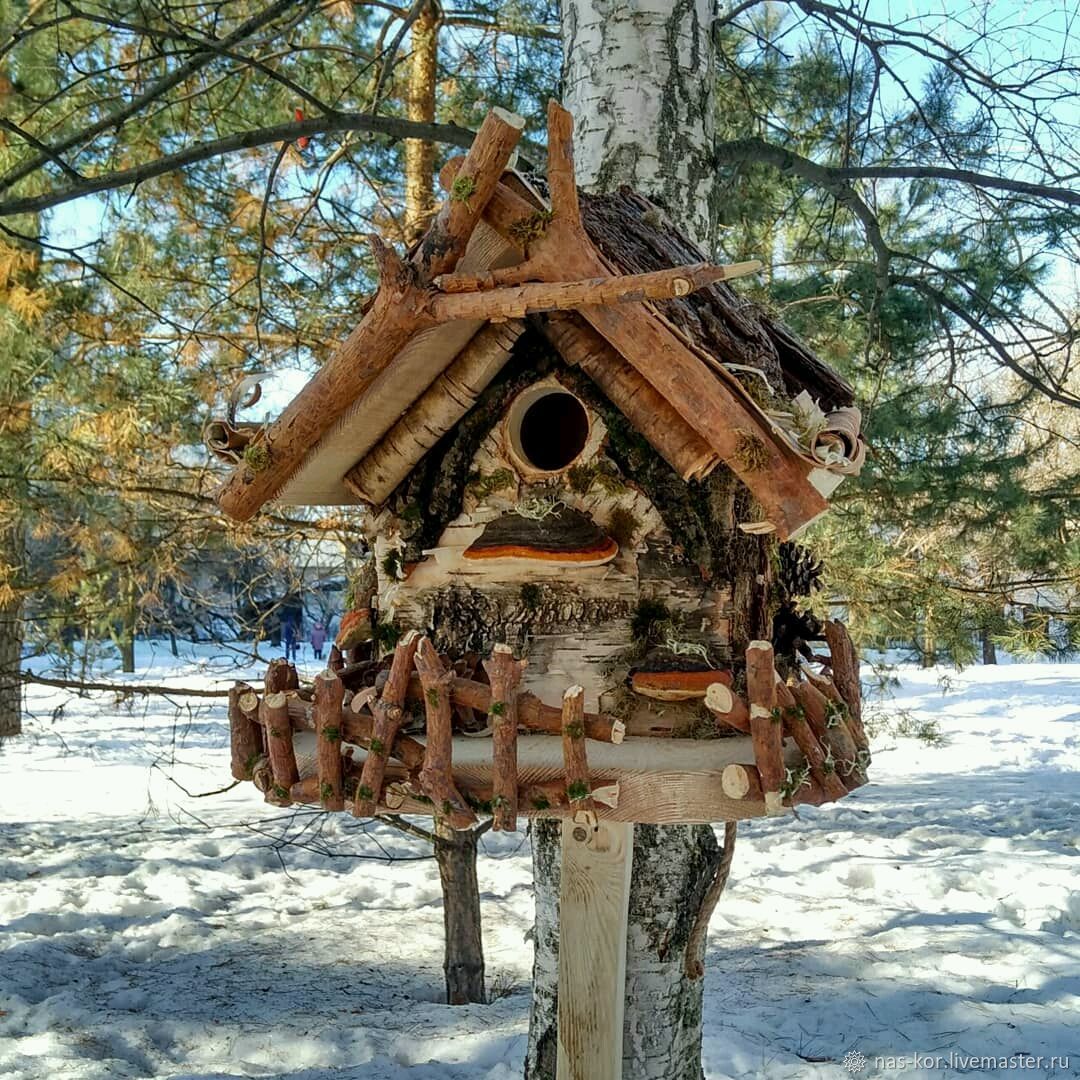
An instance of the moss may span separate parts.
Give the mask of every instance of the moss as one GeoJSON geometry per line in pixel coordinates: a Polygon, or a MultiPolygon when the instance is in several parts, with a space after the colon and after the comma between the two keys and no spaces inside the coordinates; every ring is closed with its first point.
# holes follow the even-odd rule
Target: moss
{"type": "Polygon", "coordinates": [[[506,711],[506,702],[502,701],[493,701],[488,710],[490,715],[495,716],[503,716],[506,711]]]}
{"type": "Polygon", "coordinates": [[[277,798],[286,799],[289,797],[289,793],[282,785],[275,784],[272,789],[273,793],[277,798]]]}
{"type": "Polygon", "coordinates": [[[469,489],[479,498],[486,498],[495,492],[511,487],[515,481],[514,474],[508,469],[498,469],[487,475],[479,471],[470,474],[468,482],[469,489]]]}
{"type": "Polygon", "coordinates": [[[363,800],[369,800],[373,798],[374,794],[370,786],[364,784],[360,784],[357,789],[357,796],[363,800]]]}
{"type": "Polygon", "coordinates": [[[459,175],[453,180],[450,190],[450,197],[452,201],[466,203],[476,191],[476,182],[473,177],[465,175],[459,175]]]}
{"type": "Polygon", "coordinates": [[[320,794],[322,801],[330,801],[334,796],[334,792],[333,785],[327,781],[323,781],[320,785],[320,794]]]}
{"type": "Polygon", "coordinates": [[[433,708],[438,708],[440,701],[440,697],[439,690],[435,687],[430,687],[426,693],[426,699],[429,705],[433,708]]]}
{"type": "Polygon", "coordinates": [[[579,739],[584,737],[584,723],[575,721],[564,726],[563,732],[572,739],[579,739]]]}
{"type": "Polygon", "coordinates": [[[525,245],[544,236],[553,217],[551,210],[538,210],[528,216],[518,219],[511,223],[509,230],[510,237],[519,243],[525,245]]]}
{"type": "Polygon", "coordinates": [[[369,743],[369,752],[375,755],[382,755],[385,751],[385,744],[380,738],[372,738],[369,743]]]}
{"type": "Polygon", "coordinates": [[[392,620],[382,620],[373,627],[372,636],[373,644],[376,655],[392,650],[397,644],[401,636],[401,631],[392,620]]]}
{"type": "Polygon", "coordinates": [[[541,811],[549,809],[551,805],[550,801],[545,796],[539,796],[531,799],[531,805],[534,810],[541,811]]]}
{"type": "Polygon", "coordinates": [[[402,554],[400,550],[395,548],[387,552],[384,556],[380,565],[384,575],[389,581],[395,581],[399,579],[403,563],[402,554]]]}
{"type": "Polygon", "coordinates": [[[768,469],[771,459],[768,449],[762,439],[754,433],[739,429],[736,433],[737,437],[735,455],[738,464],[747,472],[756,472],[768,469]]]}
{"type": "Polygon", "coordinates": [[[608,534],[623,548],[629,547],[641,526],[639,519],[629,510],[623,507],[616,507],[611,513],[607,527],[608,534]]]}
{"type": "Polygon", "coordinates": [[[520,596],[523,606],[530,611],[535,611],[540,608],[543,600],[543,587],[535,583],[527,583],[521,586],[520,596]]]}
{"type": "Polygon", "coordinates": [[[567,796],[570,801],[579,801],[589,797],[591,793],[590,785],[584,781],[575,781],[568,786],[567,791],[567,796]]]}
{"type": "Polygon", "coordinates": [[[590,489],[596,477],[598,470],[596,465],[575,465],[568,470],[567,477],[571,490],[580,495],[585,495],[590,489]]]}
{"type": "Polygon", "coordinates": [[[644,647],[661,643],[666,635],[666,630],[671,624],[671,615],[669,609],[660,601],[644,599],[639,602],[631,622],[631,632],[634,642],[644,647]]]}
{"type": "Polygon", "coordinates": [[[323,728],[321,733],[323,738],[330,742],[336,742],[341,740],[341,733],[339,727],[335,726],[328,726],[323,728]]]}
{"type": "Polygon", "coordinates": [[[258,474],[268,469],[271,463],[271,453],[264,443],[259,442],[248,445],[243,452],[243,460],[246,466],[254,473],[258,474]]]}

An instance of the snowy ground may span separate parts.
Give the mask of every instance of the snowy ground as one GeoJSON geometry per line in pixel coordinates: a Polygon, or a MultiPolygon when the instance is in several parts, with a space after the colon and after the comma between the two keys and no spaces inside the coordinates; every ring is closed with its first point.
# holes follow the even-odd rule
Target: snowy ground
{"type": "MultiPolygon", "coordinates": [[[[502,995],[489,1007],[441,1006],[441,895],[435,867],[417,843],[388,830],[315,815],[267,811],[248,784],[216,797],[189,797],[168,776],[196,795],[229,782],[224,703],[188,697],[117,706],[109,694],[82,700],[66,691],[31,688],[29,733],[0,752],[0,1075],[27,1080],[270,1076],[298,1080],[507,1080],[520,1076],[529,1003],[531,897],[528,850],[519,838],[485,836],[481,871],[488,970],[502,995]],[[305,846],[281,850],[275,841],[287,832],[305,846]]],[[[706,992],[705,1068],[707,1077],[847,1078],[844,1055],[857,1050],[870,1059],[862,1076],[1004,1075],[1000,1060],[973,1066],[963,1056],[1044,1058],[1023,1071],[1034,1076],[1080,1076],[1080,665],[1008,665],[947,673],[906,668],[889,708],[939,722],[948,744],[932,748],[911,737],[883,734],[876,741],[872,783],[839,805],[743,826],[733,879],[711,926],[706,992]]],[[[184,686],[226,685],[237,673],[228,660],[195,655],[180,661],[145,646],[135,679],[184,686]]]]}

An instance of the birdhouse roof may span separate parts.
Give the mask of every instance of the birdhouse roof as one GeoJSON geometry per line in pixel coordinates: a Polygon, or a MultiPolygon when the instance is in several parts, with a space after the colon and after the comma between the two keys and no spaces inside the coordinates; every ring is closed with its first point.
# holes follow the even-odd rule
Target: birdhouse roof
{"type": "Polygon", "coordinates": [[[827,508],[825,497],[843,474],[857,471],[864,452],[851,387],[779,322],[724,281],[759,266],[715,267],[650,201],[627,189],[609,196],[579,196],[573,179],[569,116],[555,104],[549,110],[549,196],[506,166],[521,120],[494,109],[466,157],[450,162],[443,174],[447,202],[406,262],[373,236],[381,283],[356,329],[275,422],[242,436],[228,424],[214,421],[210,447],[236,464],[219,492],[219,503],[230,516],[245,520],[271,500],[294,505],[335,505],[381,501],[471,405],[508,360],[527,325],[544,334],[566,362],[580,367],[685,479],[700,479],[722,462],[739,474],[764,509],[760,530],[793,536],[827,508]]]}

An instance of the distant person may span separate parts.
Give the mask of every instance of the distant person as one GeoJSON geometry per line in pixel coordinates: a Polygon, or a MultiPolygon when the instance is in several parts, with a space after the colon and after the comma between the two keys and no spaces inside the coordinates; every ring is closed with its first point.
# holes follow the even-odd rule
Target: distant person
{"type": "Polygon", "coordinates": [[[323,653],[326,637],[326,630],[321,622],[316,621],[311,628],[310,641],[313,652],[314,659],[319,660],[323,660],[323,653]]]}
{"type": "Polygon", "coordinates": [[[297,629],[295,624],[291,618],[285,621],[283,629],[283,637],[285,652],[285,659],[293,661],[297,660],[297,629]]]}

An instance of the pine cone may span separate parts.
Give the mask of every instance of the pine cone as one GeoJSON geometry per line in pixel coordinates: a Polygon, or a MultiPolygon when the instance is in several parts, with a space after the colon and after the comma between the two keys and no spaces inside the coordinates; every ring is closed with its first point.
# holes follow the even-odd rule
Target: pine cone
{"type": "Polygon", "coordinates": [[[779,581],[789,597],[802,596],[810,596],[813,592],[824,588],[821,580],[822,566],[809,550],[796,543],[786,542],[779,546],[779,581]]]}

